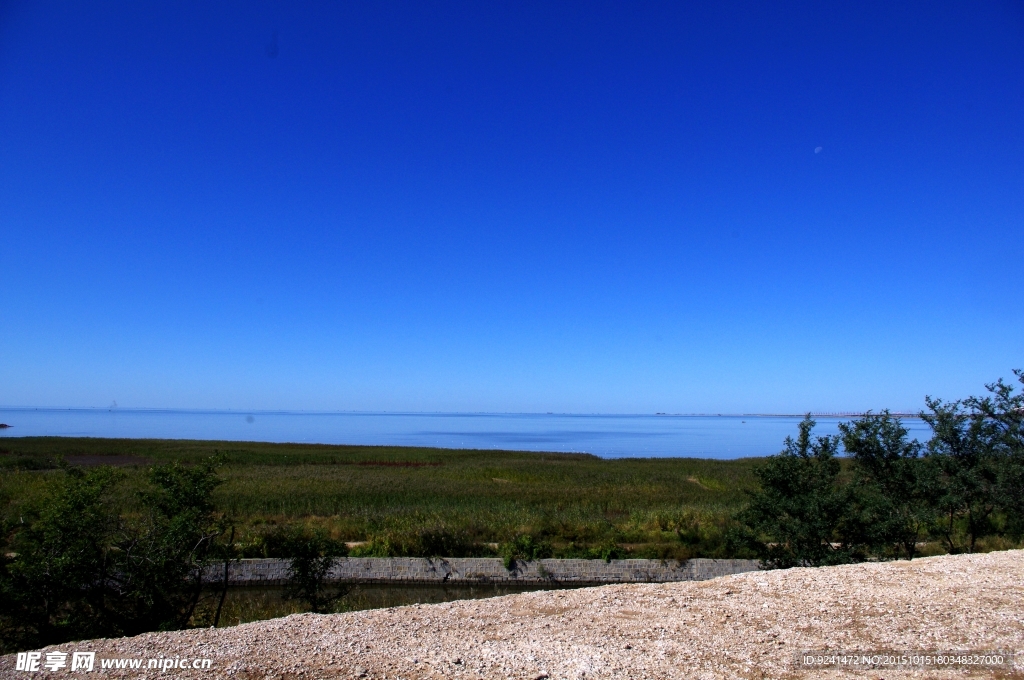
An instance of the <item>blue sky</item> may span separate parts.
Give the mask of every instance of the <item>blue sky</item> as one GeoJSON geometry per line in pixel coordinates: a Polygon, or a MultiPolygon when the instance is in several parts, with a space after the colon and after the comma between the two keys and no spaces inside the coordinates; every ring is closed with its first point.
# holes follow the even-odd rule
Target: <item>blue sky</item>
{"type": "Polygon", "coordinates": [[[1024,364],[1024,278],[1024,3],[803,3],[201,3],[0,3],[0,405],[424,411],[727,412],[919,408],[925,395],[961,397],[1024,364]]]}

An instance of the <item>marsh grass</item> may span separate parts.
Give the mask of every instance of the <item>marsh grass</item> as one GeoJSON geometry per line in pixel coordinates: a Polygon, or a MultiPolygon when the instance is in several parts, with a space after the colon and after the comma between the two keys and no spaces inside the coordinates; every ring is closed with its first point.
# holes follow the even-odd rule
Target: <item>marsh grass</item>
{"type": "Polygon", "coordinates": [[[604,556],[614,549],[616,556],[677,558],[726,555],[724,535],[732,512],[745,502],[747,490],[754,488],[753,458],[727,461],[689,458],[603,459],[591,455],[377,446],[344,446],[167,440],[48,438],[6,438],[0,442],[0,497],[8,515],[40,495],[59,460],[83,460],[95,465],[107,457],[124,471],[128,488],[140,482],[149,463],[196,462],[217,454],[225,461],[220,473],[226,482],[216,490],[216,507],[238,525],[239,546],[247,557],[268,556],[261,537],[278,526],[296,524],[326,530],[334,539],[367,543],[353,554],[430,556],[432,550],[450,550],[465,555],[498,554],[489,544],[506,542],[527,535],[551,545],[555,556],[604,556]]]}

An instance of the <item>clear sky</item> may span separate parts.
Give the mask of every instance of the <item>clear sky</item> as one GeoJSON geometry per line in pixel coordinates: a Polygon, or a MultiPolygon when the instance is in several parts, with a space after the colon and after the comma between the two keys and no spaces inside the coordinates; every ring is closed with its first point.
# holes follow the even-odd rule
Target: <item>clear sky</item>
{"type": "Polygon", "coordinates": [[[499,3],[99,2],[0,2],[0,405],[422,411],[727,412],[919,408],[925,395],[963,397],[1024,363],[1024,2],[499,3]]]}

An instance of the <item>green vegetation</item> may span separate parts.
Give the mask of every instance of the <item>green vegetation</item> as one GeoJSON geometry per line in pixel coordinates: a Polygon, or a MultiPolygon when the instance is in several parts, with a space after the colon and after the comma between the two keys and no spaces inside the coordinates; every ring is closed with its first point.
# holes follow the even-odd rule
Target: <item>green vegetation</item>
{"type": "Polygon", "coordinates": [[[352,543],[352,556],[496,556],[500,546],[522,535],[550,545],[554,557],[605,557],[614,548],[616,555],[678,559],[725,555],[729,516],[746,502],[746,491],[754,489],[756,460],[650,459],[604,460],[590,455],[391,447],[366,447],[220,442],[49,438],[11,438],[1,441],[0,464],[7,468],[0,477],[0,498],[7,497],[7,515],[16,515],[19,507],[41,497],[49,483],[65,474],[56,468],[59,459],[93,465],[109,460],[119,465],[125,489],[141,488],[151,466],[175,462],[188,466],[219,455],[223,483],[212,492],[214,506],[237,526],[236,544],[242,557],[289,556],[283,549],[279,529],[295,525],[325,532],[331,539],[352,543]]]}
{"type": "Polygon", "coordinates": [[[134,635],[147,631],[182,628],[204,617],[197,610],[204,588],[201,578],[204,567],[223,554],[224,520],[215,516],[210,496],[218,481],[214,473],[216,462],[186,467],[176,463],[149,469],[141,486],[130,494],[120,483],[125,476],[111,467],[99,467],[86,472],[71,467],[55,477],[43,497],[18,505],[18,514],[3,517],[4,552],[0,555],[0,648],[9,649],[30,648],[83,638],[134,635]]]}
{"type": "Polygon", "coordinates": [[[0,652],[79,639],[219,623],[253,614],[235,598],[228,598],[227,582],[203,585],[202,570],[242,557],[285,557],[291,560],[286,598],[320,613],[354,605],[342,601],[350,591],[329,587],[328,574],[338,556],[501,556],[506,566],[547,557],[610,559],[625,557],[673,558],[759,556],[767,567],[821,565],[1019,546],[1024,534],[1024,395],[1001,381],[988,386],[989,395],[950,402],[928,398],[924,418],[934,433],[926,445],[912,440],[898,419],[883,411],[840,426],[840,436],[813,437],[814,421],[807,417],[780,454],[761,460],[640,459],[604,460],[587,455],[401,448],[178,441],[41,438],[5,439],[0,454],[0,540],[0,652]]]}
{"type": "Polygon", "coordinates": [[[514,568],[517,562],[522,561],[527,562],[551,557],[553,552],[550,545],[546,542],[534,540],[531,535],[520,535],[501,545],[500,552],[505,568],[510,570],[514,568]]]}
{"type": "MultiPolygon", "coordinates": [[[[1009,547],[1019,545],[1024,533],[1024,396],[1002,381],[987,386],[990,395],[949,402],[926,398],[929,411],[921,414],[934,433],[926,446],[907,439],[907,430],[886,411],[840,426],[841,436],[811,437],[814,421],[805,418],[796,441],[787,437],[785,450],[754,471],[761,485],[738,516],[743,528],[735,534],[770,567],[813,566],[877,559],[913,558],[922,547],[954,553],[973,552],[981,547],[1009,547]],[[841,443],[849,456],[845,471],[836,456],[841,443]]],[[[1024,372],[1014,372],[1024,385],[1024,372]]]]}
{"type": "Polygon", "coordinates": [[[348,589],[343,587],[330,587],[328,580],[331,571],[338,558],[348,555],[347,546],[342,542],[329,538],[323,530],[289,530],[283,551],[292,557],[288,572],[288,585],[285,590],[285,599],[303,601],[313,613],[328,613],[333,609],[337,601],[347,595],[348,589]]]}
{"type": "Polygon", "coordinates": [[[0,453],[3,555],[0,565],[0,648],[10,651],[84,638],[213,624],[245,616],[225,583],[201,583],[202,569],[226,567],[231,559],[265,556],[290,558],[290,582],[282,594],[313,612],[352,607],[347,589],[331,588],[326,578],[335,559],[343,555],[501,555],[510,569],[519,561],[552,556],[608,559],[630,555],[683,559],[696,555],[725,555],[731,513],[741,505],[753,481],[751,461],[667,460],[603,460],[590,456],[378,447],[352,447],[48,438],[5,439],[0,453]]]}
{"type": "Polygon", "coordinates": [[[839,445],[838,437],[811,437],[814,421],[807,417],[800,425],[798,439],[786,438],[786,449],[755,471],[762,488],[752,495],[749,505],[738,516],[749,533],[749,541],[757,550],[766,566],[784,568],[806,564],[824,565],[849,562],[857,558],[857,547],[848,530],[850,507],[853,498],[850,485],[838,483],[842,466],[836,456],[839,445]]]}

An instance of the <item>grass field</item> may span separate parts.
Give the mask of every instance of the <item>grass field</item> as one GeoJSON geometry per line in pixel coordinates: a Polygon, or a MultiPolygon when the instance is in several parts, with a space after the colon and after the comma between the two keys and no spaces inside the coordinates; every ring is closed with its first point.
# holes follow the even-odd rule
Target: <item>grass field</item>
{"type": "Polygon", "coordinates": [[[729,515],[740,506],[755,482],[752,471],[758,460],[662,459],[601,459],[590,455],[422,448],[310,445],[172,440],[143,440],[39,437],[0,439],[0,499],[9,518],[26,503],[39,502],[60,458],[74,465],[113,464],[125,470],[127,487],[141,484],[148,467],[173,461],[194,462],[218,454],[225,461],[220,473],[225,482],[216,492],[217,507],[237,524],[240,543],[250,557],[268,553],[264,537],[276,527],[297,524],[326,529],[333,537],[354,543],[354,555],[494,554],[496,545],[523,534],[548,544],[557,557],[625,556],[678,558],[725,555],[724,534],[729,515]]]}

